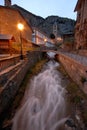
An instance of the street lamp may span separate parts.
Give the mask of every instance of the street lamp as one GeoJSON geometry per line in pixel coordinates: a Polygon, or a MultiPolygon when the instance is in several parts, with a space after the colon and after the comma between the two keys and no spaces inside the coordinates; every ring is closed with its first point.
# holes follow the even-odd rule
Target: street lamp
{"type": "Polygon", "coordinates": [[[47,39],[45,37],[44,42],[47,42],[47,39]]]}
{"type": "Polygon", "coordinates": [[[20,53],[20,57],[21,61],[23,59],[23,55],[22,42],[22,36],[21,32],[23,31],[24,27],[24,25],[20,23],[18,24],[18,28],[20,31],[20,42],[21,48],[20,53]]]}
{"type": "Polygon", "coordinates": [[[47,39],[45,37],[44,42],[45,46],[46,45],[47,39]]]}

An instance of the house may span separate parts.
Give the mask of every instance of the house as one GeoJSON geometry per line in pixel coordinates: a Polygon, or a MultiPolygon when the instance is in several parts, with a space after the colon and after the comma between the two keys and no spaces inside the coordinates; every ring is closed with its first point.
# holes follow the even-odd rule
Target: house
{"type": "Polygon", "coordinates": [[[0,34],[0,49],[7,49],[12,46],[12,42],[15,42],[15,40],[13,36],[12,35],[0,34]]]}
{"type": "Polygon", "coordinates": [[[48,43],[52,43],[54,42],[50,39],[52,38],[50,38],[43,32],[39,29],[35,27],[33,27],[33,31],[34,33],[32,35],[32,40],[35,44],[40,45],[45,45],[48,41],[48,43]]]}
{"type": "Polygon", "coordinates": [[[73,48],[74,50],[74,33],[72,32],[67,33],[63,34],[62,39],[63,37],[63,41],[62,48],[63,48],[68,51],[72,50],[73,48]]]}
{"type": "Polygon", "coordinates": [[[63,41],[64,43],[68,42],[72,43],[73,42],[74,44],[74,33],[72,32],[67,33],[63,34],[62,39],[63,37],[63,41]]]}
{"type": "Polygon", "coordinates": [[[20,43],[22,38],[23,47],[25,48],[26,47],[27,49],[32,46],[32,41],[31,43],[32,39],[32,35],[33,31],[29,23],[27,23],[27,22],[18,10],[14,9],[10,6],[0,6],[0,34],[12,35],[14,37],[15,41],[13,45],[12,44],[13,49],[15,46],[17,49],[20,48],[20,43]],[[18,23],[22,23],[24,27],[24,28],[21,32],[18,28],[18,23]],[[21,34],[21,40],[20,37],[20,32],[21,34]]]}
{"type": "Polygon", "coordinates": [[[12,35],[0,34],[0,53],[1,55],[3,49],[6,53],[7,49],[11,55],[12,51],[12,43],[15,42],[15,39],[12,35]]]}
{"type": "Polygon", "coordinates": [[[77,11],[77,19],[75,29],[75,35],[76,49],[87,49],[87,0],[78,0],[74,11],[77,11]]]}

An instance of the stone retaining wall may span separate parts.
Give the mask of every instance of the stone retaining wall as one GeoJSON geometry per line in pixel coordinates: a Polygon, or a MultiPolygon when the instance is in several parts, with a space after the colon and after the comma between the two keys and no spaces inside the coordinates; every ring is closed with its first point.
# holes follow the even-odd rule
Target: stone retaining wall
{"type": "Polygon", "coordinates": [[[20,61],[20,56],[18,55],[14,56],[11,56],[7,58],[4,58],[0,59],[0,72],[5,69],[13,65],[14,65],[20,61]]]}
{"type": "Polygon", "coordinates": [[[9,67],[1,72],[0,73],[0,92],[1,92],[5,84],[7,83],[11,76],[15,74],[17,70],[21,67],[24,62],[22,61],[20,62],[17,63],[17,64],[10,67],[9,67]]]}
{"type": "Polygon", "coordinates": [[[80,50],[79,49],[78,54],[85,56],[87,56],[87,50],[80,50]]]}
{"type": "Polygon", "coordinates": [[[15,72],[13,76],[10,77],[10,79],[8,79],[8,81],[4,87],[0,94],[0,116],[1,114],[0,118],[0,122],[1,120],[1,118],[6,109],[8,108],[10,104],[17,92],[19,88],[19,87],[23,80],[28,70],[34,65],[35,65],[36,62],[42,58],[42,53],[38,52],[29,52],[27,55],[28,59],[27,57],[23,62],[25,63],[22,63],[21,67],[15,72]]]}
{"type": "Polygon", "coordinates": [[[58,54],[57,57],[57,58],[59,61],[64,67],[66,71],[73,81],[75,81],[86,94],[87,94],[87,66],[85,66],[81,64],[75,60],[71,58],[68,56],[62,54],[58,54]]]}

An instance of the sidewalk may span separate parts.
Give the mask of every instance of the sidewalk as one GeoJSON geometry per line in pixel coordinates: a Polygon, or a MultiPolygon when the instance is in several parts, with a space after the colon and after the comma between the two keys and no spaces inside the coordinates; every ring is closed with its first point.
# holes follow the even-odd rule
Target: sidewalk
{"type": "Polygon", "coordinates": [[[83,56],[76,54],[66,52],[62,52],[63,54],[68,56],[72,58],[82,64],[86,66],[87,66],[87,57],[85,56],[83,56]]]}
{"type": "Polygon", "coordinates": [[[0,59],[2,59],[10,57],[18,56],[18,54],[11,54],[13,55],[7,54],[0,54],[0,59]]]}

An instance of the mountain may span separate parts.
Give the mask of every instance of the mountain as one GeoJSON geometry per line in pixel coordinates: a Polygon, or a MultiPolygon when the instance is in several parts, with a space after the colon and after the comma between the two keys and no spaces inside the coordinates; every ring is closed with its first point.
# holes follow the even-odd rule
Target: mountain
{"type": "Polygon", "coordinates": [[[38,28],[49,36],[50,36],[51,33],[53,33],[53,25],[56,21],[57,25],[58,34],[61,35],[68,33],[74,33],[75,20],[69,19],[70,18],[65,18],[57,16],[49,16],[46,18],[45,19],[41,17],[34,14],[32,14],[32,13],[17,5],[12,5],[12,8],[14,8],[18,10],[19,12],[20,10],[20,12],[26,20],[32,27],[36,27],[38,28]]]}
{"type": "Polygon", "coordinates": [[[74,31],[75,21],[71,19],[59,17],[57,16],[48,16],[41,24],[40,23],[38,27],[42,30],[49,35],[51,33],[53,33],[53,25],[56,21],[57,26],[57,30],[58,34],[62,35],[68,33],[74,33],[74,31]]]}

